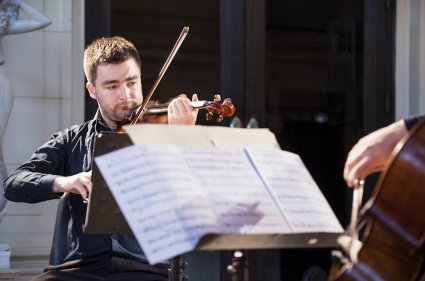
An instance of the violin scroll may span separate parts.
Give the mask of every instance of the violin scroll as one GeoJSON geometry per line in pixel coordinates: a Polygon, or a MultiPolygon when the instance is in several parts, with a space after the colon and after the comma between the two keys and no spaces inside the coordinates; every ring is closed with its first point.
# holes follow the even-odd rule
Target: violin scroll
{"type": "Polygon", "coordinates": [[[236,110],[233,104],[232,103],[230,98],[228,98],[224,99],[223,103],[220,104],[221,99],[221,95],[215,95],[213,101],[211,101],[205,102],[204,107],[208,112],[206,116],[207,121],[212,120],[214,114],[218,115],[216,121],[219,122],[223,121],[224,117],[229,117],[233,116],[236,110]]]}

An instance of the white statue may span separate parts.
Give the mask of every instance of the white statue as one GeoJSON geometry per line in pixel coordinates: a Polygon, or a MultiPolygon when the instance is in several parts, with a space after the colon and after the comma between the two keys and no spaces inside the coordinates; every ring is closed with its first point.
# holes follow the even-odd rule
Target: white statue
{"type": "Polygon", "coordinates": [[[4,213],[8,202],[3,195],[3,182],[7,176],[7,173],[3,158],[2,148],[4,135],[9,116],[12,108],[13,100],[13,94],[11,82],[4,67],[5,60],[1,40],[5,35],[16,34],[33,31],[48,26],[51,22],[51,20],[35,8],[20,0],[0,0],[0,182],[1,186],[0,191],[0,221],[4,213]],[[24,19],[19,17],[19,11],[21,10],[28,16],[24,19]]]}

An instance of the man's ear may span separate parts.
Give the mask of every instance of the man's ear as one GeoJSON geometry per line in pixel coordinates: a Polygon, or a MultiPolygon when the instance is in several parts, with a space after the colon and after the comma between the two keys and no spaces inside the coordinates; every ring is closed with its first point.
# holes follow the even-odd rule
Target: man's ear
{"type": "Polygon", "coordinates": [[[92,99],[96,99],[96,91],[94,85],[89,82],[87,82],[86,85],[87,91],[88,89],[89,94],[92,99]]]}

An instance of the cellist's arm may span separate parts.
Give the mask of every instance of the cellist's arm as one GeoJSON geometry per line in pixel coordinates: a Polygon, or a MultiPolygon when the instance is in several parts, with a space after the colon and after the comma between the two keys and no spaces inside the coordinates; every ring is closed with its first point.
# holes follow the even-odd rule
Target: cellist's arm
{"type": "Polygon", "coordinates": [[[354,187],[356,179],[363,179],[368,175],[374,172],[380,171],[391,154],[396,144],[409,132],[406,126],[404,120],[400,120],[371,133],[360,139],[354,146],[349,153],[344,168],[344,179],[349,187],[354,187]]]}
{"type": "Polygon", "coordinates": [[[348,186],[351,187],[355,186],[355,179],[363,179],[370,174],[381,170],[397,144],[403,137],[407,135],[409,130],[419,121],[425,119],[425,115],[418,115],[406,119],[397,121],[385,127],[375,131],[367,135],[359,140],[350,151],[345,164],[343,176],[348,186]]]}

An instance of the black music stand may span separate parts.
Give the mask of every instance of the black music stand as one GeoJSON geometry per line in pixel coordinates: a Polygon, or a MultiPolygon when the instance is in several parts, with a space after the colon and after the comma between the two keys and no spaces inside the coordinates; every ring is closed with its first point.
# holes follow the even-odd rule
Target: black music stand
{"type": "MultiPolygon", "coordinates": [[[[209,234],[202,237],[195,250],[225,250],[258,249],[282,249],[305,248],[326,248],[337,247],[336,240],[342,233],[299,233],[295,234],[209,234]]],[[[93,186],[89,196],[86,218],[83,228],[84,233],[89,234],[131,234],[132,232],[96,164],[93,160],[92,175],[92,180],[93,186]]],[[[94,157],[102,155],[127,146],[133,145],[133,143],[128,135],[108,132],[104,132],[95,137],[94,157]]],[[[184,274],[185,263],[180,255],[170,260],[170,280],[187,280],[184,274]]]]}
{"type": "MultiPolygon", "coordinates": [[[[121,212],[115,200],[106,183],[95,162],[93,160],[92,173],[92,179],[93,187],[89,195],[88,205],[85,224],[83,227],[84,233],[91,234],[131,234],[132,232],[121,212]]],[[[94,153],[93,158],[133,144],[133,143],[127,134],[105,132],[95,136],[94,147],[94,153]]]]}
{"type": "MultiPolygon", "coordinates": [[[[85,224],[83,226],[84,233],[89,234],[133,234],[126,220],[123,215],[98,168],[93,160],[92,175],[92,179],[93,187],[89,195],[85,224]]],[[[127,134],[121,134],[109,132],[104,132],[95,136],[94,149],[94,157],[102,155],[107,153],[133,144],[131,140],[127,134]]],[[[186,264],[181,256],[177,256],[170,260],[169,281],[183,281],[187,279],[184,273],[184,269],[186,264]]]]}

